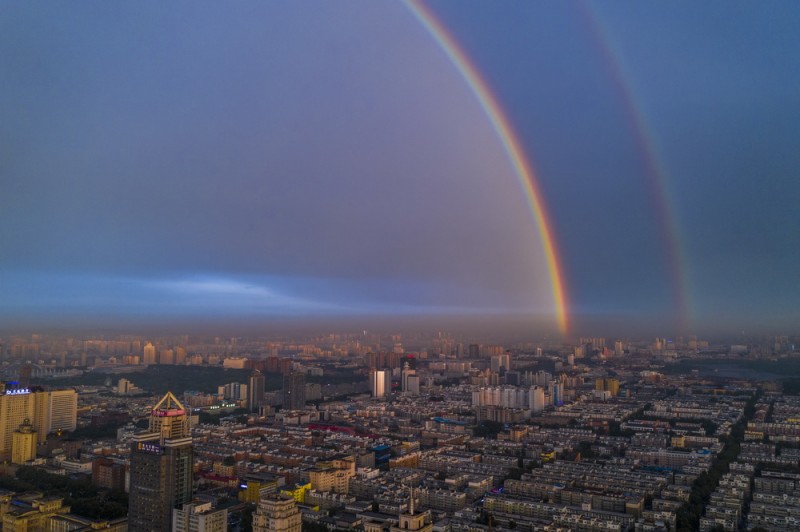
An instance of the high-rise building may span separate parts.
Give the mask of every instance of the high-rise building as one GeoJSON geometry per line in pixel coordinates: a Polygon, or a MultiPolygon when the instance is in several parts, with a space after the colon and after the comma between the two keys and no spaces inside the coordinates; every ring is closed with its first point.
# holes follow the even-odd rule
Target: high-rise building
{"type": "Polygon", "coordinates": [[[372,370],[370,376],[371,377],[370,382],[372,397],[377,399],[384,398],[391,392],[391,370],[372,370]]]}
{"type": "Polygon", "coordinates": [[[183,365],[186,363],[187,355],[186,349],[180,346],[175,348],[175,365],[183,365]]]}
{"type": "Polygon", "coordinates": [[[595,381],[595,390],[600,391],[609,391],[611,396],[615,397],[619,395],[620,381],[615,378],[597,378],[595,381]]]}
{"type": "Polygon", "coordinates": [[[166,365],[175,365],[175,353],[173,349],[162,349],[159,354],[159,364],[166,365]]]}
{"type": "Polygon", "coordinates": [[[134,532],[157,531],[170,532],[172,523],[172,510],[191,501],[193,477],[193,449],[187,413],[183,406],[172,393],[168,392],[151,410],[149,431],[135,435],[132,445],[131,457],[129,511],[129,531],[134,532]]]}
{"type": "Polygon", "coordinates": [[[77,392],[72,389],[61,390],[41,391],[34,392],[35,411],[33,423],[38,434],[39,443],[45,441],[47,434],[54,432],[73,431],[77,428],[77,392]]]}
{"type": "Polygon", "coordinates": [[[31,424],[38,443],[44,441],[48,433],[59,430],[74,430],[76,426],[77,414],[77,393],[73,390],[44,391],[16,386],[8,386],[0,390],[0,460],[10,460],[12,451],[12,435],[27,420],[31,424]]]}
{"type": "Polygon", "coordinates": [[[237,401],[242,400],[246,400],[248,397],[248,385],[236,382],[232,382],[218,387],[218,393],[226,399],[237,401]]]}
{"type": "Polygon", "coordinates": [[[152,343],[148,342],[143,349],[143,365],[153,365],[157,363],[156,356],[156,347],[152,343]]]}
{"type": "Polygon", "coordinates": [[[25,419],[18,429],[13,432],[12,437],[12,463],[17,464],[22,464],[36,457],[36,445],[37,441],[36,432],[28,419],[25,419]]]}
{"type": "Polygon", "coordinates": [[[300,532],[302,525],[302,517],[294,499],[290,496],[278,494],[264,494],[260,499],[257,510],[253,516],[253,532],[300,532]]]}
{"type": "Polygon", "coordinates": [[[545,391],[543,387],[535,385],[530,387],[529,394],[529,408],[533,414],[537,414],[541,413],[544,409],[545,405],[545,391]]]}
{"type": "Polygon", "coordinates": [[[306,399],[305,396],[305,374],[293,371],[283,375],[283,408],[290,410],[299,410],[305,408],[306,399]]]}
{"type": "Polygon", "coordinates": [[[247,388],[248,399],[247,408],[251,411],[257,411],[263,402],[265,389],[265,376],[259,371],[255,369],[251,375],[250,375],[247,388]]]}
{"type": "Polygon", "coordinates": [[[550,390],[551,404],[555,406],[559,406],[563,404],[563,383],[556,381],[550,382],[550,390]]]}
{"type": "Polygon", "coordinates": [[[419,377],[416,373],[416,370],[410,368],[408,362],[406,362],[401,373],[401,386],[403,394],[415,396],[420,394],[420,384],[419,377]]]}

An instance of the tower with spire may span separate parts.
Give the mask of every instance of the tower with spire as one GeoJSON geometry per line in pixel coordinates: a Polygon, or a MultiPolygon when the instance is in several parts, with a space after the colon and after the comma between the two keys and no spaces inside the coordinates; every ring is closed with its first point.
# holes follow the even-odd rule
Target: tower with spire
{"type": "Polygon", "coordinates": [[[390,532],[432,532],[433,527],[432,522],[432,517],[430,511],[426,510],[421,512],[415,512],[415,502],[413,486],[409,485],[409,492],[410,490],[408,508],[408,512],[401,512],[399,516],[399,521],[397,525],[391,527],[390,532]]]}
{"type": "Polygon", "coordinates": [[[130,532],[170,532],[173,509],[191,501],[193,485],[193,448],[188,416],[185,408],[172,393],[168,392],[151,410],[148,430],[134,436],[131,453],[129,512],[128,528],[130,532]]]}

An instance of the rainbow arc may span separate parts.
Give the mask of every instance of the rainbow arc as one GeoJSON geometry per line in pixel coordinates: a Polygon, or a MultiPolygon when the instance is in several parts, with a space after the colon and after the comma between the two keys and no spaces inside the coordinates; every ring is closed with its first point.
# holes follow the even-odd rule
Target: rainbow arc
{"type": "Polygon", "coordinates": [[[551,222],[547,212],[534,170],[509,119],[487,81],[481,74],[455,39],[430,9],[420,2],[412,0],[407,0],[406,5],[435,40],[465,81],[478,101],[502,144],[529,205],[531,215],[541,241],[547,264],[557,325],[562,334],[566,334],[569,326],[565,283],[551,222]]]}

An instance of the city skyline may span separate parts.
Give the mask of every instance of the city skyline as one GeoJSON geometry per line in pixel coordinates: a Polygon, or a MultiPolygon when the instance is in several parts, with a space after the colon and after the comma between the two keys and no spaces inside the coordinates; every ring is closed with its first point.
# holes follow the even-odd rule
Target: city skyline
{"type": "Polygon", "coordinates": [[[659,333],[794,331],[798,322],[800,225],[792,199],[800,190],[796,149],[798,44],[793,36],[800,9],[787,2],[776,6],[675,3],[657,6],[573,2],[554,5],[429,3],[312,3],[192,7],[188,5],[100,8],[96,5],[9,6],[0,44],[7,99],[0,105],[5,152],[0,203],[0,284],[3,327],[102,326],[207,323],[363,324],[484,322],[548,332],[659,333]]]}

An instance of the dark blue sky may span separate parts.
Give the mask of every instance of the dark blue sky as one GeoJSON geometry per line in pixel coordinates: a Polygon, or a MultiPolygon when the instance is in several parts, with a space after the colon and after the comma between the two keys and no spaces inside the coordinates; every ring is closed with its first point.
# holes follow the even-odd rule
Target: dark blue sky
{"type": "MultiPolygon", "coordinates": [[[[102,2],[9,4],[0,20],[0,316],[8,323],[152,316],[181,317],[528,314],[546,318],[554,313],[544,256],[521,189],[481,108],[447,57],[402,3],[148,3],[131,5],[102,2]]],[[[800,119],[799,7],[794,3],[649,3],[437,2],[429,4],[471,57],[502,103],[537,171],[561,255],[575,325],[628,322],[632,328],[702,329],[792,329],[800,317],[800,119]],[[675,291],[685,291],[688,309],[681,311],[675,291]],[[657,153],[658,177],[643,145],[657,153]]]]}

